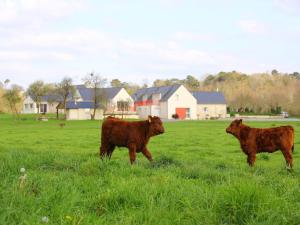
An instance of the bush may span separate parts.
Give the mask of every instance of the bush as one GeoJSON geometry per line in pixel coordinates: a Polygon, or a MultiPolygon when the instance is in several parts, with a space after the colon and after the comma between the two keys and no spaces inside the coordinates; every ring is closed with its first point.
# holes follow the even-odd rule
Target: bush
{"type": "Polygon", "coordinates": [[[174,119],[178,119],[179,118],[178,114],[173,114],[172,117],[174,119]]]}

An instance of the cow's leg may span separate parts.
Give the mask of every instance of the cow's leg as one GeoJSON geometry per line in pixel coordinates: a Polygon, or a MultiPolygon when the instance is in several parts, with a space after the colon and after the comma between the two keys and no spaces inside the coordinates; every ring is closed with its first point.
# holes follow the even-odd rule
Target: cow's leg
{"type": "Polygon", "coordinates": [[[142,152],[145,157],[151,162],[153,161],[152,156],[148,149],[145,147],[142,152]]]}
{"type": "Polygon", "coordinates": [[[108,150],[107,153],[108,158],[111,159],[112,154],[115,148],[115,145],[110,145],[108,150]]]}
{"type": "Polygon", "coordinates": [[[101,144],[100,151],[100,158],[102,159],[106,156],[108,147],[106,144],[101,144]]]}
{"type": "Polygon", "coordinates": [[[129,148],[129,155],[131,164],[133,164],[135,162],[136,158],[136,145],[134,144],[130,144],[128,148],[129,148]]]}
{"type": "Polygon", "coordinates": [[[287,169],[292,169],[292,157],[291,150],[284,149],[283,151],[282,149],[282,152],[285,158],[286,162],[287,169]]]}
{"type": "Polygon", "coordinates": [[[248,154],[248,156],[247,161],[248,165],[252,167],[254,165],[256,158],[256,154],[255,153],[252,153],[248,154]]]}

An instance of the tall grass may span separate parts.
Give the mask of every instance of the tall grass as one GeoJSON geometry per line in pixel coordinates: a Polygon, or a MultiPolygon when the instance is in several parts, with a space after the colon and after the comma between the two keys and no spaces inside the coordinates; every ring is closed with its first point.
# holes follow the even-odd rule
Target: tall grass
{"type": "MultiPolygon", "coordinates": [[[[58,126],[58,121],[41,122],[29,119],[17,121],[0,117],[0,224],[45,224],[41,219],[47,216],[49,224],[207,224],[300,224],[300,186],[299,177],[300,173],[299,152],[299,123],[293,122],[296,132],[296,146],[294,155],[295,167],[292,173],[286,171],[284,160],[280,152],[260,155],[254,168],[249,168],[246,163],[246,157],[241,153],[238,142],[223,131],[229,122],[209,121],[190,121],[174,123],[165,123],[166,133],[151,140],[149,147],[155,160],[151,164],[139,153],[136,165],[129,166],[128,152],[125,148],[116,149],[111,160],[100,161],[98,157],[100,121],[67,121],[64,129],[58,126]],[[27,179],[23,189],[19,187],[20,167],[26,168],[27,179]]],[[[272,126],[272,122],[256,122],[249,125],[261,127],[272,126]]],[[[283,123],[276,122],[276,126],[283,123]]]]}

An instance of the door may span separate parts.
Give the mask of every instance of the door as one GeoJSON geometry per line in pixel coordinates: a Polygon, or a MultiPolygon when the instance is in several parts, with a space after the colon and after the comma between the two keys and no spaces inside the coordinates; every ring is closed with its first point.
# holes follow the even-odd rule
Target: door
{"type": "Polygon", "coordinates": [[[40,104],[40,113],[47,113],[47,104],[40,104]]]}
{"type": "Polygon", "coordinates": [[[176,108],[176,114],[177,114],[179,119],[185,119],[186,117],[186,108],[176,108]]]}

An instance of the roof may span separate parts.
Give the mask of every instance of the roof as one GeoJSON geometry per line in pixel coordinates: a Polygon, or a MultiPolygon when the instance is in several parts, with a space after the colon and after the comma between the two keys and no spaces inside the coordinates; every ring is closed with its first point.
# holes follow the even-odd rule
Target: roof
{"type": "MultiPolygon", "coordinates": [[[[42,96],[41,101],[46,102],[58,102],[62,101],[62,97],[58,95],[54,94],[50,94],[48,95],[42,96]]],[[[31,96],[30,97],[33,99],[31,96]]]]}
{"type": "MultiPolygon", "coordinates": [[[[67,102],[66,109],[90,109],[94,108],[94,104],[93,102],[79,101],[77,102],[73,101],[69,101],[71,102],[67,102]]],[[[101,106],[98,108],[102,108],[101,106]]]]}
{"type": "Polygon", "coordinates": [[[179,84],[176,85],[168,86],[157,87],[143,88],[136,91],[132,96],[135,102],[136,101],[141,101],[143,100],[143,96],[147,96],[147,100],[151,100],[152,99],[152,95],[157,94],[161,94],[161,100],[159,101],[167,101],[172,95],[181,85],[179,84]]]}
{"type": "MultiPolygon", "coordinates": [[[[88,88],[84,85],[76,85],[74,86],[76,90],[77,91],[78,91],[81,97],[83,102],[93,102],[94,94],[94,89],[92,88],[88,88]]],[[[98,90],[100,94],[104,94],[105,96],[108,100],[112,99],[119,93],[122,88],[123,87],[112,87],[108,88],[100,88],[96,89],[98,90]]],[[[63,100],[61,96],[57,94],[50,94],[42,96],[41,100],[47,102],[62,102],[63,100]]],[[[68,98],[68,100],[73,100],[74,98],[74,96],[69,95],[68,98]]],[[[31,95],[30,97],[33,99],[31,95]]]]}
{"type": "Polygon", "coordinates": [[[197,104],[226,104],[226,101],[224,96],[223,93],[219,92],[192,92],[193,96],[197,99],[197,104]]]}
{"type": "MultiPolygon", "coordinates": [[[[93,101],[94,91],[94,89],[92,88],[87,88],[83,85],[78,85],[76,86],[75,86],[81,96],[84,102],[85,101],[93,101]]],[[[112,99],[119,93],[122,88],[123,87],[112,87],[110,88],[98,88],[99,93],[103,93],[108,99],[112,99]]]]}

